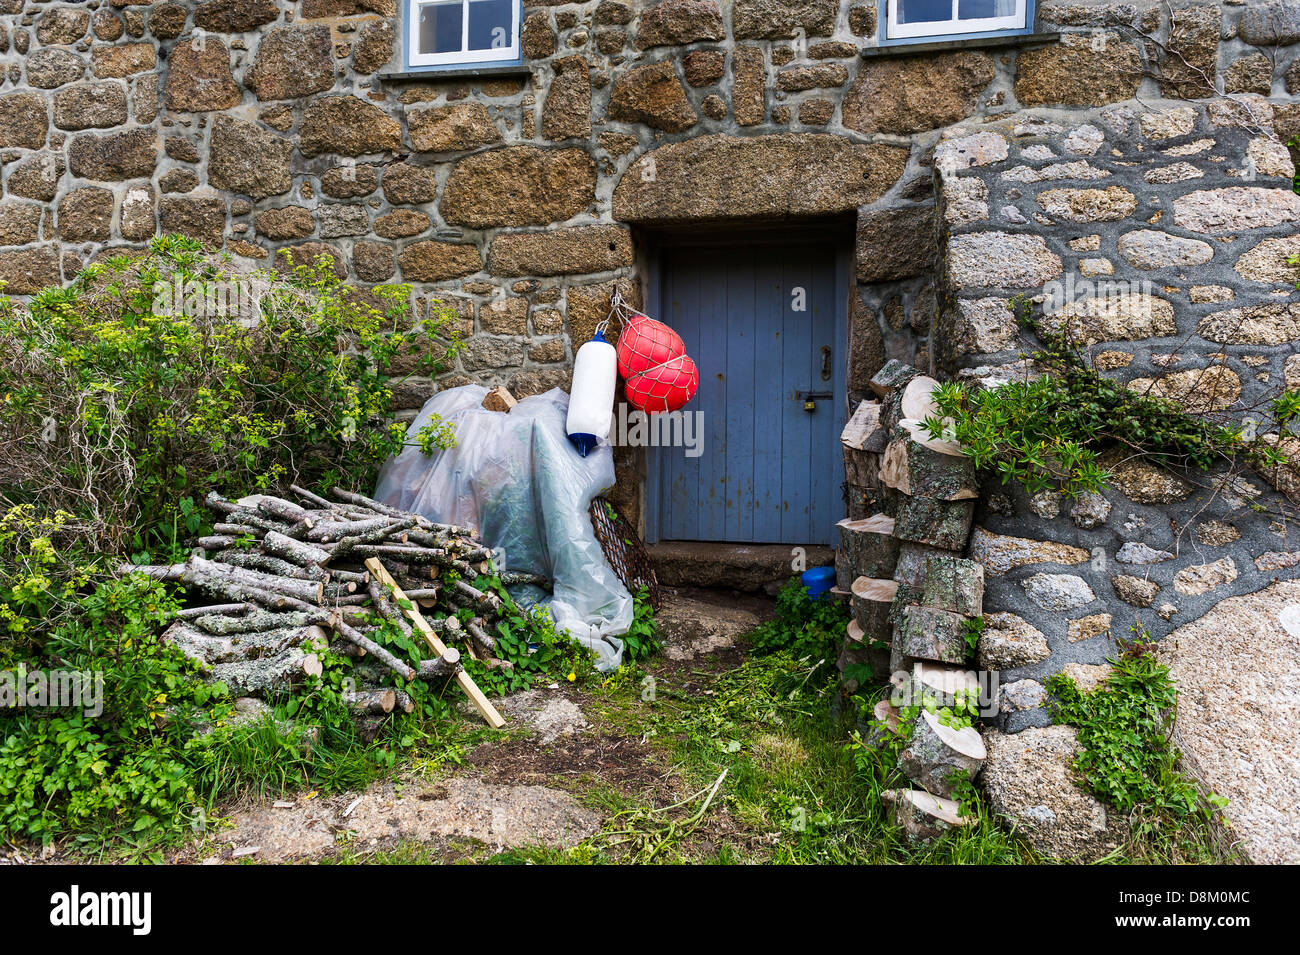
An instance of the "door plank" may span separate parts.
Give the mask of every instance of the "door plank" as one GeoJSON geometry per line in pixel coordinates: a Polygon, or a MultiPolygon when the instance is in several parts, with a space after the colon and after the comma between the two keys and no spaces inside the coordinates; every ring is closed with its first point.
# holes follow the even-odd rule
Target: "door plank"
{"type": "Polygon", "coordinates": [[[754,248],[741,248],[724,258],[721,277],[727,287],[727,334],[731,339],[727,351],[727,452],[723,460],[727,485],[727,517],[723,541],[753,541],[755,494],[754,474],[759,465],[755,455],[755,442],[758,438],[755,368],[755,359],[763,353],[763,331],[757,310],[763,306],[754,285],[754,248]]]}

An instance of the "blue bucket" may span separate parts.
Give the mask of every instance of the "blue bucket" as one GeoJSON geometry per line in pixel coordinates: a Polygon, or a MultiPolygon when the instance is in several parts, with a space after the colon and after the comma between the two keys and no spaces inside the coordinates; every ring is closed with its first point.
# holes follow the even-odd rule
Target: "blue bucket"
{"type": "Polygon", "coordinates": [[[809,569],[802,574],[800,580],[812,599],[819,599],[835,585],[836,575],[834,567],[828,566],[809,569]]]}

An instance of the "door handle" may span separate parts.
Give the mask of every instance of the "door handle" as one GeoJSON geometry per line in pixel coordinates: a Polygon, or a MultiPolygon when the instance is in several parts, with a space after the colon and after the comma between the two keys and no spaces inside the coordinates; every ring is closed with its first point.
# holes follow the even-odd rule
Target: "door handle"
{"type": "Polygon", "coordinates": [[[821,379],[824,381],[830,381],[832,377],[832,352],[830,346],[823,345],[821,348],[822,363],[821,361],[821,379]]]}

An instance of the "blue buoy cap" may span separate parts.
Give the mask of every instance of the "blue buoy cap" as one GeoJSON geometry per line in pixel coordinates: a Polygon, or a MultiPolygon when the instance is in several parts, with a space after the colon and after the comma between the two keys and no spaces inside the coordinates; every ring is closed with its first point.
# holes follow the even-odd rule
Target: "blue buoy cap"
{"type": "Polygon", "coordinates": [[[809,569],[802,574],[800,580],[812,598],[817,598],[826,593],[834,586],[836,577],[835,568],[830,566],[809,569]]]}
{"type": "Polygon", "coordinates": [[[592,449],[596,447],[598,443],[598,439],[595,435],[584,433],[568,434],[569,441],[571,441],[581,456],[585,458],[592,449]]]}

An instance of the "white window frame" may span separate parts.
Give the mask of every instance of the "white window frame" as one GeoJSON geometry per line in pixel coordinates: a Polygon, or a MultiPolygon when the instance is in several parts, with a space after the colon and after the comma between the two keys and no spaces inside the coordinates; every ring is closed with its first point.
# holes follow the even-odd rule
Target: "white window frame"
{"type": "Polygon", "coordinates": [[[508,47],[479,50],[468,50],[469,12],[469,0],[461,0],[462,16],[461,50],[438,53],[422,53],[418,51],[419,31],[419,15],[423,6],[434,4],[435,0],[409,0],[407,21],[406,54],[408,67],[445,66],[484,63],[515,62],[520,59],[520,24],[521,0],[512,0],[511,25],[512,44],[508,47]]]}
{"type": "Polygon", "coordinates": [[[1010,16],[962,20],[957,18],[959,0],[952,0],[952,17],[945,21],[931,21],[907,24],[897,22],[898,0],[887,0],[886,39],[935,38],[1009,30],[1028,29],[1028,0],[1016,0],[1016,12],[1010,16]]]}

